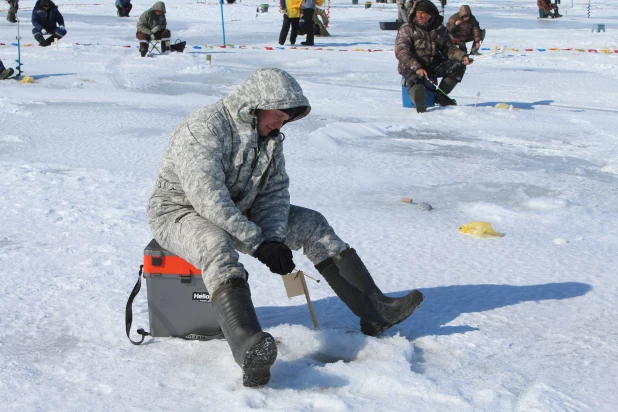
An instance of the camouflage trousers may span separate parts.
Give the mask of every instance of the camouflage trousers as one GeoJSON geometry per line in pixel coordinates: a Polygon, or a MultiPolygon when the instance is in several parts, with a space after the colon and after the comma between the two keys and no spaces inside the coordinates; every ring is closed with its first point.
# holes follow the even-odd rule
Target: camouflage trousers
{"type": "Polygon", "coordinates": [[[409,11],[406,7],[404,1],[400,0],[398,2],[397,0],[398,12],[398,16],[397,21],[400,22],[407,23],[408,21],[409,11]]]}
{"type": "MultiPolygon", "coordinates": [[[[154,33],[156,40],[161,40],[161,52],[165,52],[169,50],[171,38],[171,32],[166,29],[158,32],[154,33]]],[[[145,47],[147,50],[151,39],[149,35],[143,32],[137,31],[136,36],[140,43],[140,49],[145,47]]]]}
{"type": "MultiPolygon", "coordinates": [[[[155,238],[160,245],[180,256],[202,270],[202,275],[207,289],[213,292],[226,281],[233,278],[246,278],[246,272],[239,260],[239,253],[250,254],[245,245],[220,228],[193,211],[188,213],[186,208],[159,217],[151,222],[151,229],[155,238]]],[[[291,205],[288,220],[288,229],[285,244],[291,249],[297,251],[302,249],[305,256],[315,265],[349,248],[349,246],[338,237],[323,215],[313,210],[291,205]]],[[[268,270],[264,265],[264,272],[268,270]]]]}
{"type": "MultiPolygon", "coordinates": [[[[466,70],[466,66],[461,62],[453,60],[443,60],[440,64],[427,67],[423,67],[427,72],[429,79],[446,78],[452,79],[457,82],[461,82],[462,79],[466,70]]],[[[413,73],[405,78],[408,89],[415,84],[425,84],[425,78],[420,76],[415,73],[413,73]]]]}
{"type": "Polygon", "coordinates": [[[19,7],[18,0],[7,0],[8,3],[10,7],[9,8],[9,13],[11,13],[16,14],[18,10],[19,7]]]}
{"type": "MultiPolygon", "coordinates": [[[[468,42],[473,42],[472,47],[473,50],[479,48],[475,48],[475,45],[476,41],[475,41],[473,36],[469,35],[468,37],[461,39],[457,39],[453,38],[453,41],[458,48],[466,53],[468,53],[467,47],[466,44],[468,42]]],[[[486,29],[482,29],[481,32],[481,42],[485,39],[486,33],[486,29]]]]}
{"type": "Polygon", "coordinates": [[[7,13],[7,21],[12,22],[16,22],[16,15],[18,11],[19,7],[18,0],[7,0],[7,1],[9,5],[9,10],[7,13]]]}

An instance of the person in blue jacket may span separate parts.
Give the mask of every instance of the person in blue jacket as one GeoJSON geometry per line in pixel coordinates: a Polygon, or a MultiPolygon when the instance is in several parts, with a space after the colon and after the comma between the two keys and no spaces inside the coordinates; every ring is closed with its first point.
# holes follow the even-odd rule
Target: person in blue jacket
{"type": "Polygon", "coordinates": [[[129,14],[132,8],[132,4],[131,4],[130,0],[116,0],[115,5],[117,9],[117,15],[120,17],[130,17],[129,14]]]}
{"type": "Polygon", "coordinates": [[[38,0],[33,9],[32,16],[32,23],[34,27],[32,31],[34,38],[38,41],[40,46],[45,47],[51,45],[54,41],[54,39],[60,39],[67,34],[64,24],[64,20],[62,15],[53,1],[49,0],[38,0]],[[48,34],[52,35],[47,38],[43,36],[48,34]]]}

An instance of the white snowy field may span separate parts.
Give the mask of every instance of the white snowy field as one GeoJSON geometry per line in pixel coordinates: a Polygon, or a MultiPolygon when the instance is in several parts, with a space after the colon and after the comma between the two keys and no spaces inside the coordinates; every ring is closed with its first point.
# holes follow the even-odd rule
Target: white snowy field
{"type": "MultiPolygon", "coordinates": [[[[618,267],[618,53],[587,52],[618,49],[618,1],[593,1],[588,19],[587,2],[563,0],[560,21],[538,21],[535,1],[468,1],[487,34],[484,47],[507,45],[509,52],[474,62],[453,94],[460,106],[430,109],[425,115],[403,107],[393,48],[396,32],[379,30],[378,22],[396,19],[396,4],[351,5],[351,0],[331,2],[331,38],[315,38],[322,50],[276,49],[282,17],[274,0],[268,13],[255,14],[259,0],[224,5],[226,42],[248,48],[204,48],[223,44],[218,3],[167,0],[167,20],[173,37],[188,41],[185,53],[140,58],[134,36],[137,19],[155,1],[135,0],[131,18],[118,19],[112,1],[58,1],[69,34],[56,47],[21,47],[23,70],[36,84],[0,81],[0,411],[99,411],[252,410],[315,411],[614,411],[618,402],[618,289],[615,275],[618,267]],[[252,257],[244,256],[261,325],[282,342],[269,385],[256,389],[245,389],[226,341],[195,342],[171,338],[148,338],[143,346],[132,346],[125,336],[124,310],[150,235],[144,209],[172,128],[189,112],[224,97],[257,68],[281,67],[298,79],[314,109],[307,118],[283,127],[292,203],[322,211],[342,238],[355,247],[383,291],[398,295],[418,287],[427,300],[413,316],[377,339],[358,334],[358,321],[326,284],[308,281],[320,328],[314,331],[304,297],[287,298],[281,280],[252,257]],[[504,238],[478,238],[457,232],[461,224],[487,220],[504,238]],[[433,205],[432,212],[400,201],[403,196],[433,205]],[[494,109],[495,103],[511,103],[513,110],[494,109]],[[605,24],[606,32],[591,32],[593,24],[605,24]]],[[[0,58],[7,67],[15,67],[17,25],[7,23],[5,2],[0,17],[0,58]]],[[[22,44],[32,44],[30,11],[35,1],[23,0],[19,14],[22,44]]],[[[134,302],[133,339],[137,327],[149,328],[145,289],[134,302]]],[[[302,253],[294,253],[298,267],[317,279],[321,277],[302,253]]],[[[447,18],[466,3],[451,0],[446,9],[447,18]]]]}

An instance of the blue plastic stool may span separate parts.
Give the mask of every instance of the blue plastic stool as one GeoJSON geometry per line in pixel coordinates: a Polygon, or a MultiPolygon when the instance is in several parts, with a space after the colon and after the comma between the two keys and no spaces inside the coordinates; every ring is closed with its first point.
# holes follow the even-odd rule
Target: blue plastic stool
{"type": "MultiPolygon", "coordinates": [[[[405,78],[402,77],[402,101],[403,107],[408,108],[413,108],[415,107],[408,94],[407,88],[405,82],[405,78]]],[[[432,90],[426,89],[426,107],[434,107],[436,98],[436,92],[432,90]]]]}
{"type": "Polygon", "coordinates": [[[595,30],[600,33],[601,31],[605,32],[605,24],[594,24],[593,27],[592,32],[596,31],[595,30]]]}

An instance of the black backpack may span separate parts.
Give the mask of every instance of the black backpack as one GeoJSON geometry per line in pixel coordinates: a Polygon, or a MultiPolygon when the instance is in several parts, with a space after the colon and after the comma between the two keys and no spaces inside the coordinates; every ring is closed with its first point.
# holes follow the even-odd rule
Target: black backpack
{"type": "Polygon", "coordinates": [[[180,41],[178,38],[175,43],[170,45],[170,50],[173,52],[183,52],[186,46],[186,41],[180,41]]]}

